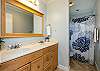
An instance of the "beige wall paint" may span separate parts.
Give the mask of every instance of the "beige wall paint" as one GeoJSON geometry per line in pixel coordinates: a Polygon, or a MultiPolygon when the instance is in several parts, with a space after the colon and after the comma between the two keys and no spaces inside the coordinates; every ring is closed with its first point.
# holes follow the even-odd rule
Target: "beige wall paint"
{"type": "Polygon", "coordinates": [[[52,30],[52,37],[57,39],[59,42],[59,52],[58,55],[59,53],[58,59],[59,57],[59,64],[65,67],[66,68],[70,67],[69,66],[69,11],[68,0],[50,0],[52,1],[48,2],[47,8],[48,12],[47,17],[47,24],[51,24],[52,30]]]}

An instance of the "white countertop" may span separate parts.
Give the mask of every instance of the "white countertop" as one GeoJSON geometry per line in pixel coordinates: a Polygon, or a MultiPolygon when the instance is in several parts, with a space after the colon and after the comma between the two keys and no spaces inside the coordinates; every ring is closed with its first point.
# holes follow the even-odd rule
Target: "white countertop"
{"type": "Polygon", "coordinates": [[[25,55],[39,50],[47,47],[55,44],[59,42],[56,41],[51,41],[53,42],[47,42],[40,44],[42,43],[37,43],[23,46],[19,48],[7,50],[1,50],[0,53],[0,63],[6,62],[13,59],[20,57],[25,55]]]}

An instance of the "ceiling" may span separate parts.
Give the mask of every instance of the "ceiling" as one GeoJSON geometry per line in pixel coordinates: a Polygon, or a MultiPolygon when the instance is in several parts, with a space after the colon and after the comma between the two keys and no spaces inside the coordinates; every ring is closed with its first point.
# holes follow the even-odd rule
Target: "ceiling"
{"type": "MultiPolygon", "coordinates": [[[[87,14],[95,13],[95,9],[96,5],[94,4],[96,4],[96,0],[71,0],[74,1],[74,5],[71,7],[70,8],[70,16],[80,15],[84,14],[82,15],[87,14]],[[77,10],[78,10],[78,11],[77,12],[77,10]]],[[[47,5],[47,3],[52,4],[52,2],[55,0],[41,0],[44,1],[47,5]]],[[[58,0],[58,1],[59,1],[60,0],[58,0]]]]}
{"type": "Polygon", "coordinates": [[[48,2],[50,0],[45,0],[43,1],[48,2]]]}
{"type": "Polygon", "coordinates": [[[70,15],[72,16],[77,15],[86,14],[87,12],[87,14],[91,12],[91,13],[94,12],[95,12],[95,6],[96,0],[74,0],[74,4],[71,8],[70,6],[70,15]],[[76,10],[77,10],[77,11],[76,12],[76,10]]]}
{"type": "MultiPolygon", "coordinates": [[[[43,0],[44,2],[52,4],[51,3],[54,1],[56,0],[43,0]]],[[[58,0],[58,1],[59,1],[60,0],[58,0]]]]}

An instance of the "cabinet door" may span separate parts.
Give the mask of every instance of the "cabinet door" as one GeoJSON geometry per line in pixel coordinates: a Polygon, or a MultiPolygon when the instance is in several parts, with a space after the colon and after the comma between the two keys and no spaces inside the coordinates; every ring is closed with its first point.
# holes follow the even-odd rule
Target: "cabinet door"
{"type": "Polygon", "coordinates": [[[52,67],[53,71],[57,68],[58,64],[58,51],[56,51],[51,54],[52,56],[51,55],[52,61],[52,67]]]}
{"type": "Polygon", "coordinates": [[[53,66],[55,70],[58,65],[58,51],[57,51],[55,52],[54,53],[54,59],[53,63],[55,63],[53,65],[55,66],[53,66]]]}
{"type": "Polygon", "coordinates": [[[43,57],[38,58],[36,61],[31,62],[31,71],[43,71],[43,57]]]}
{"type": "Polygon", "coordinates": [[[30,64],[28,64],[16,70],[17,71],[30,71],[30,64]]]}
{"type": "Polygon", "coordinates": [[[50,63],[50,59],[51,61],[50,56],[51,55],[50,52],[46,54],[43,56],[43,64],[45,69],[50,63]]]}
{"type": "Polygon", "coordinates": [[[44,70],[45,71],[53,71],[51,65],[47,66],[44,70]]]}

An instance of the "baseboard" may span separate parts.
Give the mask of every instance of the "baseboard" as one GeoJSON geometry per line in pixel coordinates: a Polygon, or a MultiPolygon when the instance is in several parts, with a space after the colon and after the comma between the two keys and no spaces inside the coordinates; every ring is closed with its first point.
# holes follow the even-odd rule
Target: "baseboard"
{"type": "Polygon", "coordinates": [[[97,71],[100,71],[96,62],[95,63],[95,64],[97,71]]]}
{"type": "Polygon", "coordinates": [[[64,71],[69,71],[70,70],[70,66],[64,67],[66,66],[61,65],[58,65],[58,68],[63,70],[64,71]]]}

